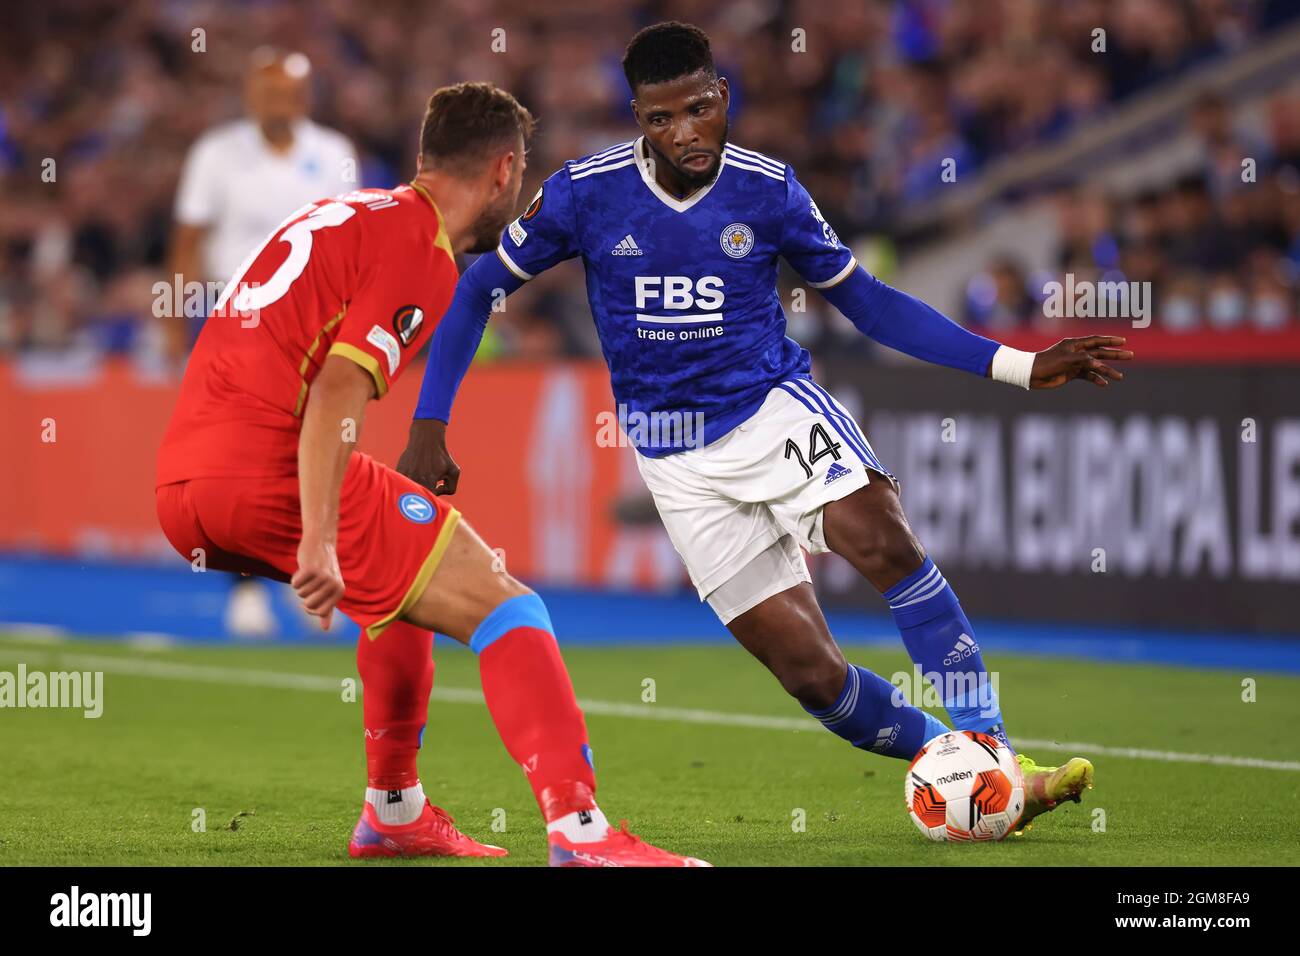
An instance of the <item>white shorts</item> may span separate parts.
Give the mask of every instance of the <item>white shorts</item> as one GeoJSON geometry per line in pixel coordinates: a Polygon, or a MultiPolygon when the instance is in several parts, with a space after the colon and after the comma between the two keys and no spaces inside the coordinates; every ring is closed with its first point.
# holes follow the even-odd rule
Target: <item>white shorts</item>
{"type": "Polygon", "coordinates": [[[827,392],[809,379],[794,379],[772,388],[759,410],[723,438],[704,447],[655,458],[637,455],[638,466],[671,539],[703,601],[771,545],[785,538],[782,546],[799,580],[809,580],[801,548],[816,554],[827,551],[822,526],[822,507],[868,484],[870,470],[894,478],[882,465],[851,415],[827,392]]]}

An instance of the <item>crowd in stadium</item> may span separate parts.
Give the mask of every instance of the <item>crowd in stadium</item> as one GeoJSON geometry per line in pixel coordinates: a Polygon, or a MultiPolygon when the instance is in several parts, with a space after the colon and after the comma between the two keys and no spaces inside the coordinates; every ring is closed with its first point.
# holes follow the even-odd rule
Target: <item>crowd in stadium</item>
{"type": "MultiPolygon", "coordinates": [[[[419,116],[432,88],[466,78],[491,80],[514,92],[541,120],[529,160],[526,194],[561,163],[634,134],[618,59],[628,38],[645,22],[667,16],[698,22],[710,32],[721,71],[733,79],[732,138],[789,162],[845,237],[890,236],[901,212],[933,197],[945,157],[972,174],[998,158],[1057,141],[1144,90],[1252,41],[1289,16],[1286,3],[1225,0],[1083,0],[1063,6],[1044,0],[740,3],[722,15],[704,2],[607,3],[595,14],[588,3],[454,0],[436,4],[273,1],[227,4],[79,1],[75,28],[0,32],[0,352],[116,352],[165,361],[165,338],[153,316],[154,286],[164,275],[177,183],[188,148],[205,130],[242,114],[242,79],[251,50],[266,42],[306,54],[312,65],[313,119],[348,136],[361,158],[360,185],[389,186],[411,175],[419,116]],[[1105,54],[1093,53],[1094,27],[1108,23],[1105,54]],[[52,39],[21,49],[13,38],[39,34],[52,39]]],[[[1300,268],[1300,93],[1291,88],[1266,98],[1262,127],[1239,130],[1230,106],[1207,95],[1188,111],[1187,127],[1204,148],[1202,168],[1156,189],[1121,198],[1091,187],[1056,187],[1060,272],[1155,282],[1158,320],[1171,328],[1255,326],[1270,329],[1296,323],[1300,268]],[[1256,182],[1241,182],[1241,156],[1257,160],[1256,182]]],[[[595,341],[578,273],[560,269],[544,277],[494,325],[484,348],[508,355],[595,354],[595,341]]],[[[969,281],[963,321],[994,331],[1040,319],[1039,276],[1012,259],[1000,259],[969,281]]],[[[3,14],[52,28],[70,0],[53,0],[3,14]]],[[[817,347],[826,329],[808,330],[817,347]]]]}
{"type": "Polygon", "coordinates": [[[1063,189],[1053,198],[1059,233],[1058,255],[1049,275],[1031,275],[1017,262],[1001,259],[968,284],[966,320],[993,331],[1042,320],[1041,293],[1044,281],[1069,273],[1081,279],[1150,282],[1158,292],[1154,320],[1171,331],[1253,329],[1272,332],[1296,321],[1300,282],[1300,88],[1266,98],[1262,138],[1236,128],[1224,103],[1209,95],[1198,100],[1190,121],[1198,157],[1187,172],[1161,187],[1145,190],[1121,201],[1100,191],[1079,187],[1063,189]]]}

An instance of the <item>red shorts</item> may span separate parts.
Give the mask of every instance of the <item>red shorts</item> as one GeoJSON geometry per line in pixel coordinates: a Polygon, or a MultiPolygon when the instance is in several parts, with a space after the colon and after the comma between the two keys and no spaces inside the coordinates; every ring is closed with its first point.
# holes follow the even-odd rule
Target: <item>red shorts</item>
{"type": "MultiPolygon", "coordinates": [[[[425,588],[449,542],[460,515],[449,503],[363,453],[352,453],[341,488],[337,551],[345,592],[338,609],[360,625],[372,639],[413,605],[425,588]]],[[[187,560],[195,561],[200,548],[206,567],[288,581],[297,569],[297,551],[301,537],[301,517],[297,476],[265,478],[200,478],[164,485],[155,490],[160,524],[171,545],[187,560]]]]}

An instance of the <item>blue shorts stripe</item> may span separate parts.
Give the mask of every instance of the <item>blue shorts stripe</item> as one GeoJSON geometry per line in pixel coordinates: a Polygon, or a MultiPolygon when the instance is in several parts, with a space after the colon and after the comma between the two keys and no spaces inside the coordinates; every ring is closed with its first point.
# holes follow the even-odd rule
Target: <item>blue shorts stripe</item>
{"type": "MultiPolygon", "coordinates": [[[[845,433],[842,417],[833,412],[825,405],[816,391],[801,390],[817,407],[816,411],[827,419],[833,429],[842,440],[851,447],[865,466],[874,469],[878,469],[879,465],[852,433],[845,433]]],[[[811,386],[811,382],[801,382],[802,385],[811,386]]]]}
{"type": "Polygon", "coordinates": [[[883,469],[870,444],[852,416],[835,399],[831,394],[817,383],[810,380],[807,384],[823,398],[826,403],[837,415],[846,428],[852,432],[864,449],[873,466],[879,470],[883,469]]]}
{"type": "Polygon", "coordinates": [[[879,460],[862,430],[855,420],[831,394],[815,382],[810,380],[809,384],[816,390],[821,393],[834,408],[838,409],[847,425],[852,429],[866,449],[868,455],[874,463],[875,469],[886,475],[890,474],[879,460]]]}
{"type": "Polygon", "coordinates": [[[880,461],[875,455],[869,441],[855,419],[841,403],[830,393],[816,382],[809,381],[810,386],[819,392],[833,408],[837,410],[847,424],[854,432],[866,447],[869,455],[878,462],[880,461]]]}
{"type": "Polygon", "coordinates": [[[811,412],[815,414],[819,414],[819,412],[803,394],[793,387],[793,383],[789,382],[779,383],[778,387],[792,396],[811,412]]]}
{"type": "Polygon", "coordinates": [[[812,405],[809,400],[802,395],[794,386],[793,382],[788,381],[780,383],[778,387],[789,394],[811,411],[816,412],[816,410],[812,405]]]}

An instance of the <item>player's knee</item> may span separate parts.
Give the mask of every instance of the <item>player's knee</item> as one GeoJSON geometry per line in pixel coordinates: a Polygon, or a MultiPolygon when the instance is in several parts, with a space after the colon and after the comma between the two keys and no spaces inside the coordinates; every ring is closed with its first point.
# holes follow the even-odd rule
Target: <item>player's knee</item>
{"type": "Polygon", "coordinates": [[[776,675],[786,692],[807,709],[820,710],[830,707],[835,703],[843,689],[846,663],[842,660],[823,656],[815,659],[801,659],[789,661],[779,668],[776,675]]]}
{"type": "Polygon", "coordinates": [[[866,578],[878,587],[887,587],[916,570],[924,561],[924,551],[905,523],[892,521],[883,521],[869,526],[859,535],[854,543],[853,563],[866,578]]]}

